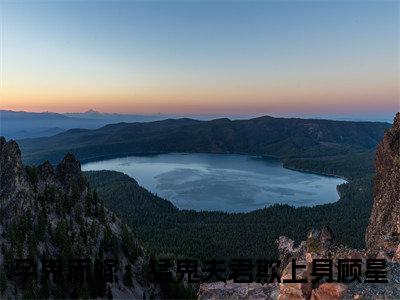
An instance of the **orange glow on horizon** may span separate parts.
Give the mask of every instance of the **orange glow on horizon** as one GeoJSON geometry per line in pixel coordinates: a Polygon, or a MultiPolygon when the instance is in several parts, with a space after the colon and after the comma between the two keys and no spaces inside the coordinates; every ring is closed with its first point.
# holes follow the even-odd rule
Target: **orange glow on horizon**
{"type": "Polygon", "coordinates": [[[97,89],[71,88],[50,86],[41,90],[27,85],[23,88],[9,85],[3,92],[0,108],[11,110],[67,112],[84,111],[90,108],[105,112],[149,114],[159,113],[170,114],[204,114],[227,113],[239,114],[244,113],[279,112],[285,113],[308,112],[312,113],[337,111],[348,112],[365,111],[369,112],[398,110],[399,104],[399,91],[393,83],[388,82],[384,85],[367,87],[360,84],[333,84],[328,87],[323,84],[289,84],[290,89],[285,89],[285,84],[270,84],[262,88],[258,86],[232,85],[199,88],[186,86],[174,87],[150,87],[130,88],[126,87],[120,88],[101,86],[97,89]]]}
{"type": "Polygon", "coordinates": [[[398,111],[400,107],[398,3],[351,2],[307,3],[282,3],[267,1],[248,3],[244,1],[222,3],[210,1],[195,4],[177,1],[174,5],[136,1],[102,1],[93,5],[85,1],[44,1],[39,4],[27,1],[6,1],[2,7],[1,30],[1,83],[0,108],[12,110],[68,112],[85,111],[92,108],[104,112],[143,114],[253,114],[284,113],[294,115],[304,113],[366,113],[398,111]]]}

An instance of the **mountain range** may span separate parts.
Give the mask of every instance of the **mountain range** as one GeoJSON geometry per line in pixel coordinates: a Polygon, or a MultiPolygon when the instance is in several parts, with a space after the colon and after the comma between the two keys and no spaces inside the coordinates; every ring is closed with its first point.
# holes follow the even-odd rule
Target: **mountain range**
{"type": "MultiPolygon", "coordinates": [[[[83,112],[58,113],[52,112],[33,112],[4,110],[0,110],[0,134],[9,139],[16,139],[31,138],[55,135],[66,130],[79,128],[84,129],[96,129],[108,124],[124,122],[130,123],[135,122],[149,122],[168,119],[169,118],[180,118],[185,117],[207,121],[220,118],[225,115],[178,114],[132,114],[110,113],[99,112],[93,109],[83,112]]],[[[305,115],[299,116],[305,118],[329,119],[343,121],[380,121],[384,122],[391,119],[386,117],[366,116],[323,115],[319,116],[305,115]]],[[[245,120],[256,116],[254,115],[226,115],[229,118],[237,120],[245,120]]],[[[284,114],[279,116],[285,117],[284,114]]]]}
{"type": "MultiPolygon", "coordinates": [[[[32,112],[5,110],[0,110],[0,134],[9,139],[17,139],[41,137],[54,135],[69,129],[79,128],[84,129],[94,129],[108,124],[124,122],[148,122],[170,118],[180,118],[182,114],[169,115],[161,114],[134,114],[104,113],[91,109],[84,112],[54,113],[56,112],[32,112]]],[[[204,120],[208,120],[219,117],[211,115],[192,115],[193,118],[204,120]]],[[[235,116],[236,119],[244,118],[244,116],[235,116]]]]}
{"type": "MultiPolygon", "coordinates": [[[[335,173],[333,165],[338,166],[350,160],[363,160],[368,157],[372,163],[374,150],[386,129],[390,127],[390,123],[337,121],[313,119],[279,118],[266,116],[245,120],[231,120],[226,118],[205,121],[183,118],[141,123],[124,123],[110,124],[97,129],[72,129],[54,136],[31,139],[24,139],[19,141],[25,163],[36,163],[45,160],[52,162],[59,161],[66,152],[74,153],[82,162],[115,156],[122,156],[138,154],[149,154],[175,152],[218,153],[228,153],[276,156],[284,161],[288,166],[323,173],[335,173]]],[[[371,163],[368,168],[373,168],[371,163]]]]}
{"type": "Polygon", "coordinates": [[[141,122],[158,120],[166,118],[160,115],[147,116],[145,115],[132,115],[100,113],[92,110],[82,113],[67,113],[63,114],[51,112],[28,112],[22,111],[0,110],[0,134],[5,137],[11,139],[33,138],[36,137],[49,136],[74,128],[82,128],[91,129],[98,128],[107,124],[121,122],[141,122]]]}

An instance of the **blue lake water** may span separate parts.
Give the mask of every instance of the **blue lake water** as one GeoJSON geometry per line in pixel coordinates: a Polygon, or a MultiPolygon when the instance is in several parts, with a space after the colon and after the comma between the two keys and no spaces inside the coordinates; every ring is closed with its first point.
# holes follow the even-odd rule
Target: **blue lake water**
{"type": "Polygon", "coordinates": [[[340,199],[335,186],[346,182],[342,179],[295,171],[283,168],[281,162],[276,159],[243,155],[211,154],[179,154],[165,154],[149,156],[134,156],[91,162],[83,165],[82,170],[113,170],[122,172],[136,179],[140,185],[162,197],[167,199],[179,208],[184,209],[236,212],[246,212],[272,205],[278,203],[296,206],[311,206],[334,202],[340,199]]]}

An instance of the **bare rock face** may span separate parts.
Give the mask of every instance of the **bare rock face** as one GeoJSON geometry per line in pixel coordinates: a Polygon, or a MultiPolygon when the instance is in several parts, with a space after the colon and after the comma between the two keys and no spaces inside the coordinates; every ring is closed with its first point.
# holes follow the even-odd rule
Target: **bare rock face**
{"type": "MultiPolygon", "coordinates": [[[[334,259],[337,257],[344,258],[352,256],[352,251],[336,242],[332,230],[328,227],[323,227],[321,230],[317,229],[313,229],[308,232],[307,240],[302,242],[297,248],[292,248],[292,252],[289,247],[278,247],[280,251],[280,257],[284,266],[287,261],[286,256],[296,260],[296,265],[303,265],[307,268],[297,270],[296,278],[301,279],[307,279],[307,283],[280,283],[279,288],[278,300],[282,300],[297,299],[301,300],[310,299],[340,299],[345,291],[342,285],[338,285],[333,283],[326,283],[322,282],[313,284],[311,282],[313,278],[310,276],[312,268],[312,260],[320,258],[330,258],[334,259]]],[[[292,279],[292,264],[290,260],[282,272],[282,279],[292,279]]],[[[282,243],[282,241],[286,241],[287,237],[281,237],[277,240],[278,245],[288,245],[288,243],[282,243]]]]}
{"type": "Polygon", "coordinates": [[[397,113],[392,128],[387,131],[377,149],[375,161],[376,175],[374,185],[374,201],[373,208],[366,234],[366,242],[367,250],[371,253],[376,253],[381,250],[393,254],[400,242],[400,113],[397,113]]]}
{"type": "Polygon", "coordinates": [[[76,159],[74,155],[68,153],[56,168],[55,168],[47,161],[37,167],[34,178],[30,178],[32,179],[35,186],[39,192],[43,192],[46,188],[51,187],[56,187],[62,190],[67,194],[71,192],[74,188],[76,192],[81,193],[86,190],[86,184],[85,180],[82,175],[80,162],[76,159]]]}
{"type": "Polygon", "coordinates": [[[394,263],[395,262],[400,263],[400,243],[397,248],[395,253],[394,254],[392,259],[394,263]]]}
{"type": "Polygon", "coordinates": [[[21,159],[21,152],[16,142],[12,141],[6,142],[5,137],[0,137],[0,206],[1,218],[4,220],[8,220],[10,216],[18,212],[22,214],[27,207],[28,203],[32,201],[31,193],[32,191],[32,187],[30,183],[21,159]]]}
{"type": "Polygon", "coordinates": [[[81,191],[85,186],[85,181],[81,173],[81,167],[80,163],[73,154],[67,153],[56,169],[56,176],[58,180],[62,183],[65,190],[68,191],[73,187],[77,188],[81,191]]]}
{"type": "Polygon", "coordinates": [[[22,162],[21,157],[21,153],[18,146],[16,142],[12,140],[7,143],[4,137],[0,137],[0,170],[1,174],[0,181],[0,195],[2,198],[7,196],[11,191],[16,193],[24,191],[29,191],[30,187],[22,162]]]}
{"type": "Polygon", "coordinates": [[[322,283],[318,288],[313,290],[311,296],[311,300],[332,300],[341,299],[346,291],[347,291],[347,287],[345,284],[335,283],[322,283]]]}
{"type": "Polygon", "coordinates": [[[259,283],[235,283],[232,281],[225,282],[205,283],[200,286],[198,293],[198,299],[202,299],[206,300],[211,299],[247,299],[251,300],[260,299],[276,299],[278,294],[277,284],[265,284],[263,285],[259,283]]]}
{"type": "Polygon", "coordinates": [[[47,161],[42,164],[38,166],[37,184],[38,190],[39,192],[43,192],[47,187],[54,185],[56,181],[54,167],[47,161]]]}
{"type": "Polygon", "coordinates": [[[294,241],[289,238],[285,236],[280,236],[276,242],[280,253],[289,253],[293,252],[294,242],[294,241]]]}

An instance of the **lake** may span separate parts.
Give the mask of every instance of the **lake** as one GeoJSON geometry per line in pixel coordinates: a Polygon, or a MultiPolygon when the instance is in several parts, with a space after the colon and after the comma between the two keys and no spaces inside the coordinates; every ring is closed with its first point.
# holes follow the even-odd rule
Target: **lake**
{"type": "Polygon", "coordinates": [[[214,154],[186,154],[178,153],[147,156],[134,156],[91,162],[83,165],[82,170],[113,170],[122,172],[137,180],[140,185],[162,197],[169,200],[176,206],[181,209],[235,212],[246,212],[272,205],[277,203],[295,206],[311,206],[334,202],[340,199],[335,186],[346,182],[342,179],[295,171],[283,168],[281,161],[271,158],[242,155],[214,154]]]}

